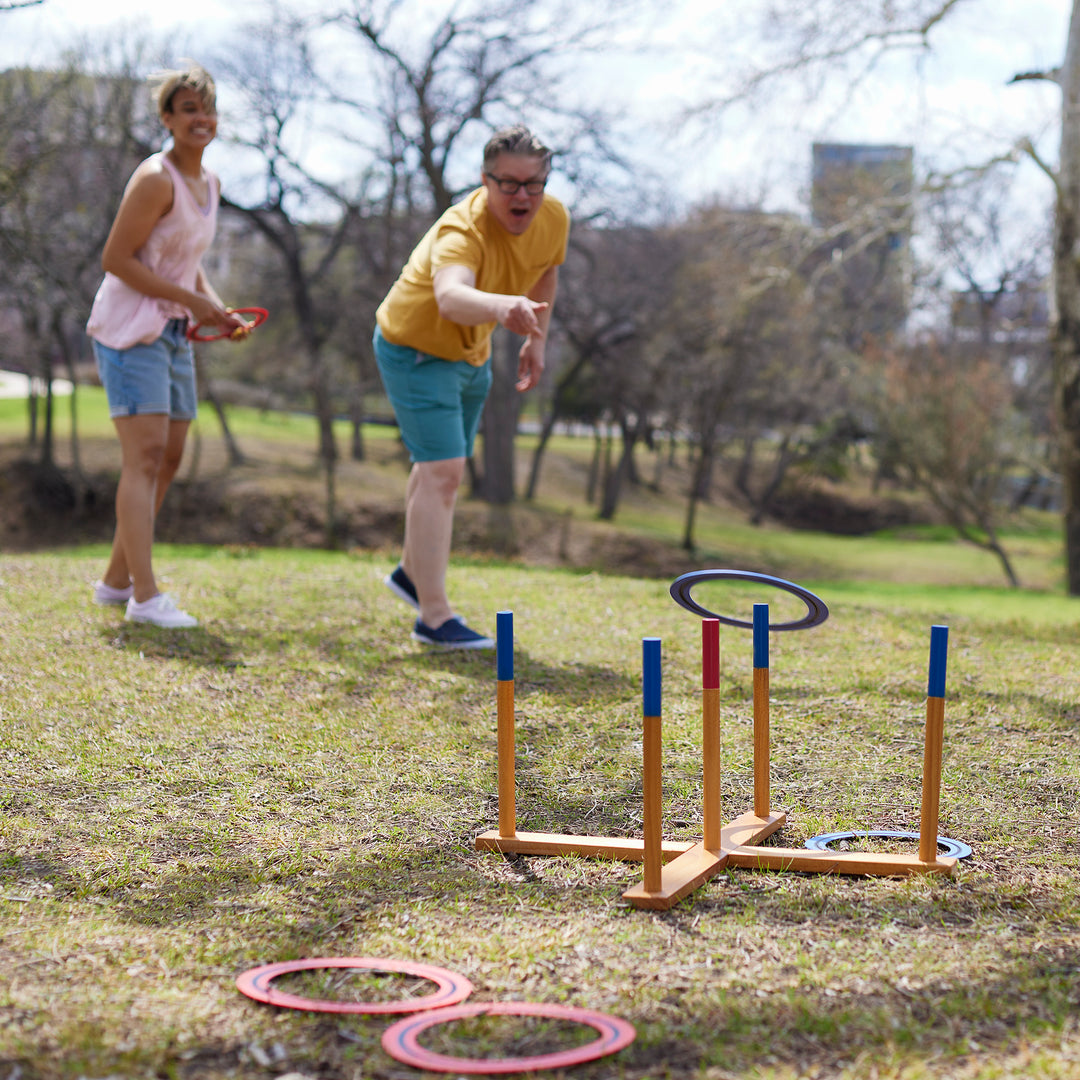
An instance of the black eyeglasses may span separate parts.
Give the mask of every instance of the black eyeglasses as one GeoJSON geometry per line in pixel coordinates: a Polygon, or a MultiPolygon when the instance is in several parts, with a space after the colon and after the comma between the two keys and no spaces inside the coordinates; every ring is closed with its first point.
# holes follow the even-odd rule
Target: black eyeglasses
{"type": "Polygon", "coordinates": [[[499,177],[485,171],[485,176],[495,182],[500,192],[507,195],[515,195],[522,187],[530,195],[540,195],[545,189],[547,178],[536,180],[520,181],[506,177],[499,177]]]}

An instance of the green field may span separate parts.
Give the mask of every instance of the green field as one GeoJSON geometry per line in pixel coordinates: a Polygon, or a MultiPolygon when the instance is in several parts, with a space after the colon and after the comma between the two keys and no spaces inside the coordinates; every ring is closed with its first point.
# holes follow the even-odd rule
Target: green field
{"type": "MultiPolygon", "coordinates": [[[[241,997],[233,980],[256,965],[303,956],[372,956],[432,963],[467,975],[478,1001],[561,1002],[619,1015],[637,1027],[637,1040],[618,1055],[565,1073],[587,1078],[1068,1078],[1080,1069],[1080,855],[1080,604],[1052,593],[933,581],[931,552],[951,545],[888,539],[881,546],[911,555],[911,581],[805,578],[832,609],[824,627],[772,637],[772,803],[790,816],[778,840],[791,847],[824,830],[917,829],[929,625],[950,626],[941,832],[974,847],[954,877],[895,879],[725,871],[667,914],[642,913],[621,900],[641,868],[596,860],[476,854],[472,838],[497,824],[494,669],[490,655],[429,654],[408,642],[410,613],[381,586],[391,554],[161,547],[158,574],[203,625],[185,634],[134,626],[88,601],[103,547],[1,557],[0,805],[0,1077],[354,1078],[420,1076],[387,1056],[379,1041],[390,1019],[280,1010],[241,997]]],[[[663,638],[665,835],[690,840],[701,835],[699,622],[670,601],[665,580],[537,568],[462,557],[452,567],[451,595],[468,620],[493,631],[496,610],[515,611],[518,827],[537,831],[640,835],[641,637],[663,638]]],[[[721,747],[725,815],[751,806],[750,635],[721,630],[721,747]]],[[[491,1019],[436,1028],[424,1044],[457,1057],[520,1055],[575,1045],[579,1030],[491,1019]]],[[[428,991],[401,979],[282,978],[281,988],[310,996],[383,998],[428,991]]],[[[696,596],[737,615],[766,599],[779,619],[799,606],[779,595],[716,584],[696,596]]],[[[822,557],[812,536],[791,563],[822,557]]],[[[799,539],[776,532],[776,551],[799,539]]]]}
{"type": "MultiPolygon", "coordinates": [[[[997,557],[962,542],[945,526],[920,526],[860,537],[792,530],[768,523],[760,527],[747,524],[745,512],[720,496],[698,508],[695,565],[753,568],[794,580],[894,584],[905,590],[919,584],[933,589],[978,586],[989,590],[986,602],[998,607],[1012,603],[997,557]]],[[[540,520],[530,528],[552,535],[568,527],[575,536],[616,532],[677,553],[683,536],[688,469],[684,461],[666,468],[660,491],[646,485],[627,487],[612,525],[595,522],[596,508],[585,502],[586,479],[592,454],[591,439],[556,437],[549,444],[536,501],[517,504],[515,513],[540,520]]],[[[179,480],[217,478],[226,489],[259,489],[276,494],[306,489],[322,500],[324,487],[313,455],[318,435],[312,417],[229,407],[230,428],[251,463],[237,470],[226,467],[219,424],[212,410],[204,404],[189,446],[198,445],[198,453],[189,452],[179,480]]],[[[337,468],[337,490],[342,510],[378,503],[400,508],[406,466],[393,428],[376,424],[364,425],[367,460],[355,463],[344,453],[349,443],[349,425],[339,421],[337,431],[342,457],[337,468]]],[[[1048,618],[1060,617],[1051,599],[1064,594],[1061,520],[1056,515],[1027,511],[1005,521],[1002,537],[1025,591],[1043,595],[1048,618]]],[[[90,467],[117,470],[118,454],[101,389],[81,386],[78,395],[78,426],[83,457],[90,467]]],[[[12,454],[26,436],[26,403],[0,399],[0,446],[12,454]]],[[[70,463],[68,399],[58,399],[55,437],[60,465],[70,463]]],[[[518,487],[522,489],[537,439],[522,435],[517,444],[518,487]]],[[[643,477],[654,476],[657,455],[642,448],[637,461],[643,477]]],[[[461,499],[461,514],[486,519],[487,507],[461,499]]],[[[586,567],[613,568],[606,555],[584,557],[586,567]]],[[[639,566],[631,562],[613,567],[632,573],[650,573],[644,559],[639,566]]],[[[396,532],[384,544],[388,551],[400,540],[396,532]]]]}

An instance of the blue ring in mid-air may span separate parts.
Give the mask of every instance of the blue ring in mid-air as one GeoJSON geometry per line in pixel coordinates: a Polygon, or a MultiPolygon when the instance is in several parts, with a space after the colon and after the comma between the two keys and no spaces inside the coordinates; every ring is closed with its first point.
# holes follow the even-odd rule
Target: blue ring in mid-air
{"type": "Polygon", "coordinates": [[[829,613],[826,604],[813,593],[799,585],[783,579],[755,572],[725,569],[693,571],[682,575],[673,582],[669,591],[674,600],[686,609],[703,618],[714,618],[725,624],[741,628],[754,629],[753,622],[719,615],[710,611],[694,601],[690,594],[693,587],[702,582],[712,580],[741,580],[776,587],[791,593],[803,601],[807,607],[807,615],[802,619],[789,622],[769,625],[768,629],[772,631],[783,631],[809,629],[825,622],[829,613]]]}
{"type": "MultiPolygon", "coordinates": [[[[836,841],[874,838],[919,841],[921,836],[917,833],[894,831],[859,831],[857,832],[839,832],[822,834],[808,839],[803,846],[813,850],[825,850],[836,841]]],[[[972,856],[972,848],[965,843],[944,837],[938,836],[937,845],[943,855],[960,859],[972,856]]]]}

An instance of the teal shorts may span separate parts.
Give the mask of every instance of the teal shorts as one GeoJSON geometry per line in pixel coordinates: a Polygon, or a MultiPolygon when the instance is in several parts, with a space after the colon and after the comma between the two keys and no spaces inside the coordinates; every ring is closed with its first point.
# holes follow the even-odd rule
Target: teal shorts
{"type": "Polygon", "coordinates": [[[388,342],[377,327],[373,339],[374,352],[384,387],[394,410],[402,439],[414,463],[470,457],[482,412],[492,381],[490,359],[479,367],[460,361],[449,361],[422,353],[412,348],[388,342]]]}

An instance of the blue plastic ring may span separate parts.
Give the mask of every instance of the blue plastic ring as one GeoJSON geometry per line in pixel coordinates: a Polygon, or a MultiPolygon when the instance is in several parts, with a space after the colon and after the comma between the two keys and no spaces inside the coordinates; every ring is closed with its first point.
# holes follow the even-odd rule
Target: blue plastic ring
{"type": "MultiPolygon", "coordinates": [[[[892,831],[860,831],[827,833],[812,837],[805,842],[805,848],[816,850],[826,850],[832,843],[842,840],[846,840],[875,838],[920,841],[919,833],[892,831]]],[[[945,856],[961,859],[972,856],[972,847],[962,842],[939,836],[937,840],[937,846],[945,856]]]]}
{"type": "Polygon", "coordinates": [[[820,598],[805,588],[792,582],[768,575],[747,571],[719,569],[695,571],[683,574],[672,583],[669,591],[674,600],[686,609],[703,618],[714,618],[725,624],[741,628],[754,629],[753,622],[719,615],[710,611],[694,601],[690,594],[692,588],[703,581],[714,580],[743,580],[779,588],[791,593],[803,601],[807,607],[807,614],[803,619],[779,624],[770,624],[768,629],[772,631],[784,631],[808,629],[824,623],[828,617],[828,608],[820,598]]]}

